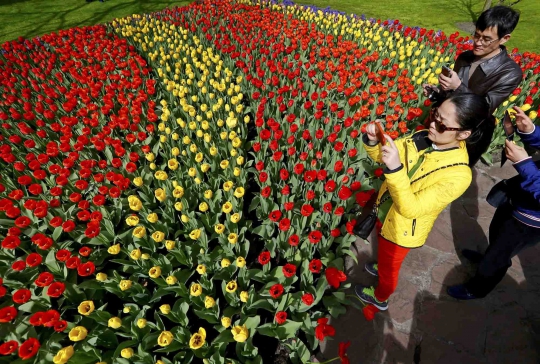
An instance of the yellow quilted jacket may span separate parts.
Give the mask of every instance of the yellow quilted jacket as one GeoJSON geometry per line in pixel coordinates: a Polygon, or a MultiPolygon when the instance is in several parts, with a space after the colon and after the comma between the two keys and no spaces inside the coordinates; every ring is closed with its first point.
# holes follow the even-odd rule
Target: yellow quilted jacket
{"type": "MultiPolygon", "coordinates": [[[[381,234],[384,238],[401,246],[409,248],[415,248],[423,245],[438,215],[453,201],[463,194],[473,180],[471,170],[468,166],[468,157],[465,142],[461,142],[459,147],[443,150],[434,150],[426,153],[425,150],[418,151],[415,140],[426,138],[427,131],[421,131],[408,137],[394,141],[399,151],[403,168],[395,172],[385,174],[386,181],[382,184],[378,197],[378,203],[385,191],[389,191],[393,201],[382,227],[381,234]],[[425,154],[424,160],[411,178],[408,177],[408,171],[413,168],[422,154],[425,154]],[[438,168],[452,165],[458,163],[466,164],[453,166],[434,171],[438,168]]],[[[372,159],[381,163],[380,145],[372,146],[364,144],[367,152],[372,159]]]]}

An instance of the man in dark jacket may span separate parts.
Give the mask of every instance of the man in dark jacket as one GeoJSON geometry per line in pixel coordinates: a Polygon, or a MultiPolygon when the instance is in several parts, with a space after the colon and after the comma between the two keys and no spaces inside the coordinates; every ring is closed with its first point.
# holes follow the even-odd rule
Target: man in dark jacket
{"type": "MultiPolygon", "coordinates": [[[[472,93],[486,97],[490,106],[491,114],[517,88],[522,79],[522,72],[520,66],[509,57],[504,45],[509,39],[519,20],[519,13],[509,7],[503,6],[496,6],[482,13],[476,23],[476,29],[473,36],[474,44],[473,50],[464,52],[455,61],[454,69],[448,78],[441,73],[439,77],[440,87],[440,97],[444,98],[448,92],[472,93]]],[[[492,130],[484,134],[481,142],[477,143],[474,149],[469,149],[469,157],[471,166],[475,164],[488,147],[491,141],[495,124],[492,130]]],[[[434,86],[430,85],[424,85],[426,96],[434,86]]]]}
{"type": "MultiPolygon", "coordinates": [[[[481,298],[489,294],[504,277],[508,269],[512,264],[511,259],[522,250],[540,242],[540,170],[527,153],[524,148],[518,146],[507,139],[505,151],[508,159],[514,163],[514,167],[519,174],[506,182],[508,196],[511,202],[506,202],[497,208],[489,228],[489,246],[484,256],[477,252],[469,250],[463,250],[463,255],[471,261],[480,263],[476,274],[467,284],[449,287],[447,291],[450,296],[463,300],[481,298]]],[[[524,143],[536,148],[540,148],[540,128],[536,128],[529,117],[519,107],[513,107],[516,111],[516,123],[519,135],[524,143]]]]}

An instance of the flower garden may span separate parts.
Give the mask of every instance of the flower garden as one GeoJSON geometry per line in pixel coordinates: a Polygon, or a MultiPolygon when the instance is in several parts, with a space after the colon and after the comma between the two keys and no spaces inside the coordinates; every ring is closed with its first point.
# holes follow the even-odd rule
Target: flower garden
{"type": "MultiPolygon", "coordinates": [[[[421,128],[430,104],[421,94],[421,83],[436,83],[441,67],[472,46],[467,38],[402,25],[399,21],[379,21],[289,3],[208,0],[151,14],[134,15],[103,25],[65,30],[32,39],[3,43],[0,58],[0,163],[2,170],[0,181],[0,363],[254,363],[270,363],[279,341],[288,347],[291,363],[307,363],[322,341],[336,333],[328,319],[344,313],[349,302],[344,259],[356,259],[351,247],[356,239],[351,233],[355,213],[378,185],[383,169],[369,161],[360,141],[363,126],[376,118],[385,118],[387,132],[394,138],[421,128]]],[[[524,82],[496,113],[517,104],[536,119],[540,56],[512,51],[512,57],[524,68],[524,82]]],[[[502,144],[502,131],[496,131],[490,152],[502,144]]],[[[343,342],[335,359],[348,363],[343,342]]]]}

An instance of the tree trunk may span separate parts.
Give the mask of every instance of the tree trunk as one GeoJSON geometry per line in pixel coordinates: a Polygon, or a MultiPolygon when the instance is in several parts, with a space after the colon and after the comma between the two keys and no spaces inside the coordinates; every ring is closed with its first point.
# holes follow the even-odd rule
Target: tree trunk
{"type": "Polygon", "coordinates": [[[483,11],[485,11],[489,9],[490,7],[491,9],[492,1],[493,0],[485,0],[484,7],[483,6],[483,11]]]}

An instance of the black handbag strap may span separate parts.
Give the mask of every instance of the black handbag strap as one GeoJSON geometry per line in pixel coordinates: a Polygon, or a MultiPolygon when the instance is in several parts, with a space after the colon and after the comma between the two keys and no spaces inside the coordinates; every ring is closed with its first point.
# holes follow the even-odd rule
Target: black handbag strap
{"type": "Polygon", "coordinates": [[[411,184],[420,180],[424,178],[437,171],[448,168],[456,166],[468,166],[468,164],[463,162],[459,163],[455,163],[450,165],[445,165],[447,166],[440,167],[431,171],[412,181],[411,180],[411,184]]]}
{"type": "MultiPolygon", "coordinates": [[[[416,182],[424,178],[437,171],[448,168],[456,166],[468,166],[468,164],[463,162],[459,162],[461,163],[456,163],[440,167],[433,170],[411,181],[411,185],[416,182]]],[[[390,194],[388,192],[388,195],[381,199],[377,205],[376,203],[376,207],[380,206],[389,199],[391,198],[390,194]]]]}

